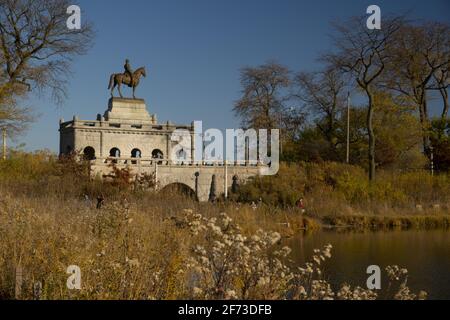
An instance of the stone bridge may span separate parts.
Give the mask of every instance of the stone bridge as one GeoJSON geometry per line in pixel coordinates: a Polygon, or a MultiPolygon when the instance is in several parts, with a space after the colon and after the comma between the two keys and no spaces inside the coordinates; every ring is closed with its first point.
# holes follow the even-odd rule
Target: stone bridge
{"type": "Polygon", "coordinates": [[[120,169],[130,167],[132,174],[154,174],[157,189],[161,190],[170,185],[181,185],[189,188],[199,201],[208,201],[212,184],[215,184],[215,193],[216,197],[224,196],[227,197],[228,191],[231,187],[235,179],[237,184],[245,183],[249,178],[260,174],[262,169],[268,167],[261,164],[253,164],[247,161],[236,161],[232,163],[226,163],[222,161],[203,161],[199,162],[189,161],[174,161],[161,159],[129,158],[120,158],[109,157],[105,158],[97,158],[91,161],[91,166],[92,174],[102,176],[111,172],[110,163],[115,163],[116,167],[120,169]]]}

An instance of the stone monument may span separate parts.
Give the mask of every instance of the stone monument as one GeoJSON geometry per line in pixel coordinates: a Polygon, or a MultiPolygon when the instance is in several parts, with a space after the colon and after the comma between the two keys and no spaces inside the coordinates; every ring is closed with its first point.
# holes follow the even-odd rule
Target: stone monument
{"type": "Polygon", "coordinates": [[[145,101],[142,99],[113,98],[112,98],[110,98],[108,104],[108,109],[105,111],[104,116],[105,121],[118,121],[126,123],[152,124],[156,124],[156,119],[155,115],[150,115],[146,107],[145,101]]]}
{"type": "Polygon", "coordinates": [[[170,185],[182,186],[192,192],[199,201],[207,201],[211,194],[214,199],[221,194],[226,194],[232,183],[243,181],[259,173],[259,167],[250,165],[248,161],[244,164],[216,163],[212,164],[201,161],[172,161],[171,156],[178,143],[178,139],[173,139],[174,130],[182,130],[191,136],[191,154],[195,154],[195,145],[194,122],[189,125],[176,125],[169,122],[163,123],[157,123],[156,116],[149,113],[144,99],[128,98],[123,98],[119,88],[121,84],[127,85],[134,89],[138,86],[140,75],[145,76],[145,68],[140,68],[133,72],[127,59],[124,67],[125,73],[111,75],[110,80],[111,97],[108,102],[107,110],[103,114],[97,114],[96,120],[82,120],[75,116],[69,121],[60,120],[59,128],[60,136],[60,155],[66,155],[75,152],[90,163],[91,174],[95,176],[106,177],[111,173],[111,163],[120,169],[128,167],[138,176],[142,174],[153,174],[155,181],[155,188],[161,189],[170,185]],[[112,92],[117,85],[120,98],[114,97],[112,92]]]}

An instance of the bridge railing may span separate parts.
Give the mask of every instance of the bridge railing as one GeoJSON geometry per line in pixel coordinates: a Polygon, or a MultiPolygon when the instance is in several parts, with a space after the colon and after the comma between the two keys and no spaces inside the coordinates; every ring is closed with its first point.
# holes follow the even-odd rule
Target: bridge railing
{"type": "Polygon", "coordinates": [[[225,165],[229,167],[234,166],[249,166],[253,167],[258,166],[264,166],[264,164],[258,161],[250,160],[225,161],[223,160],[205,160],[201,161],[183,160],[160,159],[156,158],[148,158],[126,157],[97,157],[89,162],[93,165],[106,165],[115,164],[119,166],[127,165],[132,166],[151,167],[156,165],[159,166],[167,166],[202,167],[221,167],[225,166],[225,165]]]}

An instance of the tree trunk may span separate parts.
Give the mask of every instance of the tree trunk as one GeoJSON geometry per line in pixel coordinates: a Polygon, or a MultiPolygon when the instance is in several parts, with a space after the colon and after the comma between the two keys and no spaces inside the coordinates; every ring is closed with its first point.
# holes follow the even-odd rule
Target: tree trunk
{"type": "Polygon", "coordinates": [[[420,114],[420,120],[422,131],[422,136],[424,153],[429,159],[430,155],[430,145],[429,132],[430,126],[428,116],[426,91],[424,89],[423,94],[422,99],[421,99],[419,108],[420,114]]]}
{"type": "Polygon", "coordinates": [[[375,177],[375,136],[373,128],[373,118],[374,106],[373,97],[371,92],[369,89],[365,89],[368,96],[369,101],[367,117],[367,125],[369,140],[368,152],[369,168],[369,181],[373,181],[375,177]]]}
{"type": "Polygon", "coordinates": [[[447,89],[443,88],[439,89],[439,90],[443,100],[443,110],[441,116],[442,120],[446,120],[447,118],[448,112],[449,110],[448,95],[447,89]]]}

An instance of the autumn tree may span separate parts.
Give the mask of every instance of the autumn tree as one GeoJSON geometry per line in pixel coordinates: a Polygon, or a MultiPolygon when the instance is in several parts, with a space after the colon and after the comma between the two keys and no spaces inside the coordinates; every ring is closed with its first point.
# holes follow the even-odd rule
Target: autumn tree
{"type": "Polygon", "coordinates": [[[431,132],[430,136],[431,140],[431,144],[433,147],[434,165],[436,170],[440,172],[450,172],[450,119],[448,116],[444,121],[442,118],[431,120],[431,132]]]}
{"type": "Polygon", "coordinates": [[[323,71],[306,73],[307,72],[301,72],[297,74],[294,80],[295,84],[294,92],[294,96],[301,101],[309,112],[321,134],[323,135],[328,146],[326,148],[330,149],[330,153],[335,153],[333,160],[338,160],[336,149],[338,143],[337,134],[337,119],[345,107],[345,83],[340,72],[331,68],[328,68],[323,71]]]}
{"type": "Polygon", "coordinates": [[[67,9],[72,3],[67,0],[0,0],[0,125],[7,122],[11,125],[20,126],[30,120],[25,117],[29,113],[27,108],[20,105],[31,90],[42,93],[48,90],[56,102],[60,103],[66,96],[67,77],[70,73],[70,65],[75,57],[85,53],[92,43],[93,33],[91,25],[85,21],[80,30],[70,30],[67,26],[67,9]]]}
{"type": "Polygon", "coordinates": [[[446,24],[434,22],[421,25],[405,24],[395,36],[395,44],[389,47],[391,58],[389,62],[386,83],[386,87],[394,90],[408,98],[411,102],[415,104],[419,114],[422,131],[423,148],[426,154],[430,155],[430,132],[431,126],[428,103],[430,90],[438,90],[442,96],[443,102],[443,107],[441,115],[442,119],[446,119],[448,112],[448,72],[450,61],[450,27],[446,24]]]}
{"type": "Polygon", "coordinates": [[[449,74],[450,70],[450,65],[448,62],[446,65],[436,71],[433,76],[433,84],[429,88],[429,90],[438,90],[441,96],[442,100],[442,105],[441,120],[445,122],[448,119],[449,115],[448,113],[450,108],[448,98],[448,91],[450,80],[449,74]]]}
{"type": "Polygon", "coordinates": [[[426,158],[421,151],[421,126],[414,112],[415,110],[414,105],[409,104],[401,98],[394,96],[388,92],[376,91],[374,97],[376,108],[376,113],[374,117],[374,129],[377,137],[376,152],[376,165],[383,168],[398,169],[422,169],[427,163],[426,158]]]}
{"type": "Polygon", "coordinates": [[[244,126],[248,128],[251,127],[257,129],[262,128],[267,129],[279,127],[282,121],[282,115],[285,110],[287,98],[285,91],[290,84],[289,70],[285,67],[272,61],[263,65],[256,67],[246,67],[241,70],[241,75],[242,97],[235,103],[234,110],[235,114],[240,117],[244,126]]]}
{"type": "Polygon", "coordinates": [[[375,176],[376,159],[375,158],[375,134],[373,126],[373,121],[375,109],[374,93],[376,89],[377,82],[383,74],[390,57],[388,49],[394,42],[396,34],[403,24],[403,20],[399,17],[393,18],[384,18],[382,28],[370,30],[366,26],[366,17],[357,18],[357,17],[335,25],[336,29],[336,35],[334,38],[335,51],[323,57],[327,62],[343,72],[349,74],[356,83],[359,88],[367,97],[368,103],[366,123],[368,134],[368,147],[369,179],[373,180],[375,176]]]}

